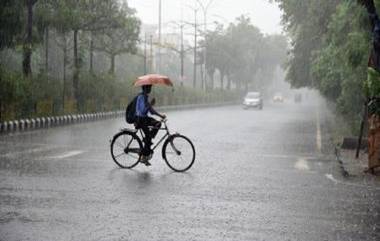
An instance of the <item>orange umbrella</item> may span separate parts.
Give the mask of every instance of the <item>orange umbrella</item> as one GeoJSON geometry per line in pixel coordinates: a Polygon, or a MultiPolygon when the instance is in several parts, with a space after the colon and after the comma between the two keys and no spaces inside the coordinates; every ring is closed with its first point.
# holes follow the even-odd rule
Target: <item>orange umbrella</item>
{"type": "Polygon", "coordinates": [[[150,74],[146,75],[138,77],[133,86],[155,85],[160,84],[169,86],[173,86],[173,84],[169,77],[163,75],[155,74],[150,74]]]}

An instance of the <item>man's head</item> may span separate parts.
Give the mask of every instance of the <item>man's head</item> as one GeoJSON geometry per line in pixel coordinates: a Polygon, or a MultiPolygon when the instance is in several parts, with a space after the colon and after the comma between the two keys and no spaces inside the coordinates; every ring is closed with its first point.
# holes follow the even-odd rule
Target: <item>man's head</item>
{"type": "Polygon", "coordinates": [[[152,86],[153,85],[144,85],[142,86],[142,90],[145,94],[149,94],[151,92],[152,86]]]}

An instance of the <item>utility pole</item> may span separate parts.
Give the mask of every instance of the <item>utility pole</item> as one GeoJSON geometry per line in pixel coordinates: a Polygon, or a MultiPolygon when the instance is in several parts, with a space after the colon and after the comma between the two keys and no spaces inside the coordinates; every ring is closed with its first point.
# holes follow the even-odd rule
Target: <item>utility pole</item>
{"type": "Polygon", "coordinates": [[[150,35],[150,71],[151,73],[155,72],[153,70],[153,35],[150,35]]]}
{"type": "Polygon", "coordinates": [[[203,53],[204,69],[204,76],[203,80],[204,80],[202,88],[205,90],[207,89],[207,55],[206,51],[207,45],[207,14],[207,10],[205,10],[204,13],[204,49],[203,53]]]}
{"type": "Polygon", "coordinates": [[[184,27],[182,23],[180,27],[181,31],[181,47],[180,51],[181,65],[181,86],[183,86],[184,74],[184,51],[183,34],[183,27],[184,27]]]}
{"type": "Polygon", "coordinates": [[[144,75],[148,74],[147,73],[147,35],[145,32],[144,47],[144,75]]]}
{"type": "Polygon", "coordinates": [[[203,73],[204,75],[203,79],[202,88],[204,88],[207,84],[207,72],[206,67],[207,61],[206,50],[206,46],[207,38],[206,40],[207,28],[207,11],[208,11],[210,6],[213,2],[215,0],[209,0],[207,4],[205,5],[199,0],[197,0],[197,1],[201,7],[203,12],[204,22],[204,36],[205,34],[204,41],[205,43],[203,55],[204,65],[204,69],[203,73]]]}
{"type": "Polygon", "coordinates": [[[194,52],[193,69],[193,88],[196,88],[197,74],[197,13],[198,9],[194,9],[195,18],[194,31],[195,31],[194,36],[194,52]]]}
{"type": "MultiPolygon", "coordinates": [[[[197,54],[198,42],[197,44],[198,38],[198,24],[197,15],[199,8],[195,8],[189,5],[187,5],[188,7],[194,11],[194,23],[187,23],[190,24],[192,26],[194,26],[194,39],[193,58],[193,88],[196,88],[197,86],[197,54]]],[[[203,74],[202,77],[203,79],[203,74]]]]}
{"type": "Polygon", "coordinates": [[[161,0],[159,0],[159,21],[158,42],[158,57],[157,72],[160,73],[161,69],[161,37],[162,21],[162,4],[161,0]]]}

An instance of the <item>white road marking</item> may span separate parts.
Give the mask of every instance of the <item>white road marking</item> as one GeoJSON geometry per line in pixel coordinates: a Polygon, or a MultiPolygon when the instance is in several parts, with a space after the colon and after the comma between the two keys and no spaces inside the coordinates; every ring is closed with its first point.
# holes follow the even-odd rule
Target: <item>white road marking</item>
{"type": "Polygon", "coordinates": [[[316,135],[316,141],[317,149],[320,153],[321,152],[322,146],[322,139],[321,132],[320,119],[319,106],[318,104],[316,111],[316,130],[317,128],[316,135]]]}
{"type": "Polygon", "coordinates": [[[310,170],[310,169],[307,162],[304,158],[299,158],[297,162],[296,162],[294,167],[299,170],[303,171],[307,171],[310,170]]]}
{"type": "Polygon", "coordinates": [[[20,156],[18,155],[33,154],[39,152],[48,151],[54,149],[53,147],[49,146],[43,146],[45,147],[40,147],[31,149],[27,149],[20,151],[16,151],[3,154],[0,155],[0,157],[9,157],[7,158],[13,157],[20,156]]]}
{"type": "Polygon", "coordinates": [[[61,155],[46,157],[49,159],[62,159],[71,157],[79,155],[83,153],[84,153],[84,151],[80,151],[76,150],[78,151],[70,151],[65,153],[61,155]]]}
{"type": "Polygon", "coordinates": [[[334,182],[336,184],[340,183],[339,182],[338,180],[334,178],[332,174],[325,174],[325,177],[330,180],[334,182]]]}
{"type": "Polygon", "coordinates": [[[325,177],[331,181],[335,183],[333,184],[339,184],[343,185],[350,186],[358,188],[363,188],[367,189],[380,190],[380,187],[376,186],[368,185],[368,183],[365,184],[365,185],[354,183],[347,182],[336,180],[332,174],[325,174],[325,177]]]}

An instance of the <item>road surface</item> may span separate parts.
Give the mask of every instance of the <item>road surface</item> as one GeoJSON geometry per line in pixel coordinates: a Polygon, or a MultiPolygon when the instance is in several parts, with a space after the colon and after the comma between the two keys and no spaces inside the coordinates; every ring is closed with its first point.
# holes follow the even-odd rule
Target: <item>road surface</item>
{"type": "Polygon", "coordinates": [[[182,174],[172,172],[161,158],[160,153],[156,153],[150,168],[141,164],[132,170],[119,169],[109,155],[109,140],[124,124],[122,119],[107,120],[48,129],[0,135],[0,240],[9,241],[66,241],[163,240],[167,241],[190,240],[269,240],[380,240],[380,187],[372,184],[364,184],[342,176],[333,155],[328,129],[325,123],[329,115],[322,101],[306,104],[298,104],[288,101],[284,103],[266,103],[263,110],[244,110],[238,106],[168,112],[169,127],[191,138],[197,150],[196,162],[189,172],[182,174]]]}

